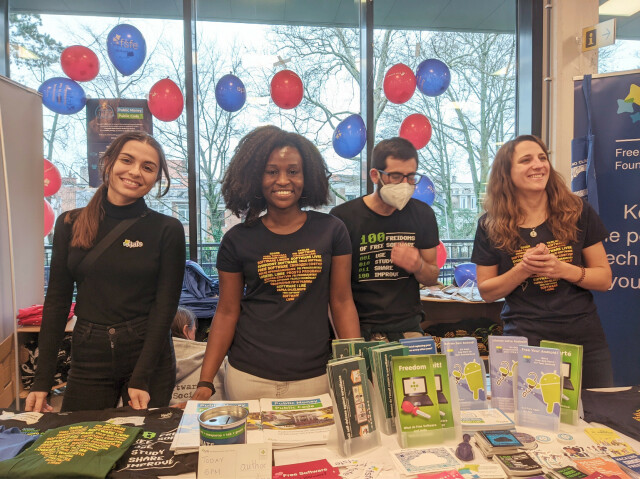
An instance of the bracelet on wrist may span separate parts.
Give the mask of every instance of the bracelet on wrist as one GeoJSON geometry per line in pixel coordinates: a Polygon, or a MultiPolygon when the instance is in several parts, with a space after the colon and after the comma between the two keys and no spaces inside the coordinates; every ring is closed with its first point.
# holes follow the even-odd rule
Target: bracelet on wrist
{"type": "Polygon", "coordinates": [[[584,266],[582,265],[578,266],[581,268],[581,275],[579,279],[577,281],[573,282],[573,284],[578,285],[583,281],[586,275],[586,270],[584,266]]]}
{"type": "Polygon", "coordinates": [[[215,394],[216,390],[214,385],[212,382],[208,381],[199,381],[197,384],[197,388],[203,387],[207,387],[208,388],[212,391],[212,395],[215,394]]]}

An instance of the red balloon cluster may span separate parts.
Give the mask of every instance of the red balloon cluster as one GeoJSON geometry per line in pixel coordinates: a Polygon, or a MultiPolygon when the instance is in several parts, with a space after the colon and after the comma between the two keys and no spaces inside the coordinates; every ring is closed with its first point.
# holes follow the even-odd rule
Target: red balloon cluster
{"type": "Polygon", "coordinates": [[[430,122],[427,117],[421,114],[413,114],[404,119],[400,127],[399,136],[408,140],[412,143],[414,147],[418,150],[426,146],[430,140],[432,133],[432,128],[430,122]]]}
{"type": "Polygon", "coordinates": [[[44,236],[47,236],[51,231],[54,225],[55,215],[54,211],[52,207],[48,201],[44,198],[44,236]]]}
{"type": "Polygon", "coordinates": [[[166,78],[159,81],[152,86],[149,93],[148,104],[151,113],[159,120],[167,122],[177,119],[182,113],[184,105],[184,98],[180,89],[172,80],[166,78]]]}
{"type": "Polygon", "coordinates": [[[83,82],[93,80],[97,75],[99,71],[99,60],[96,54],[90,49],[86,47],[78,45],[74,45],[63,50],[60,59],[62,69],[67,76],[74,81],[83,82]]]}
{"type": "Polygon", "coordinates": [[[61,186],[61,175],[59,171],[55,165],[51,162],[45,158],[44,161],[44,196],[47,197],[51,196],[57,193],[61,186]]]}
{"type": "Polygon", "coordinates": [[[304,92],[303,83],[299,76],[294,72],[290,70],[282,70],[274,75],[271,81],[270,90],[271,96],[275,104],[282,109],[291,109],[296,107],[302,100],[304,92]]]}
{"type": "Polygon", "coordinates": [[[442,268],[445,264],[447,259],[447,251],[445,246],[443,242],[441,240],[436,248],[437,260],[437,264],[438,268],[442,268]]]}
{"type": "MultiPolygon", "coordinates": [[[[55,165],[45,158],[44,161],[44,196],[47,197],[51,196],[57,193],[61,186],[61,174],[55,165]]],[[[48,235],[53,227],[55,218],[55,214],[53,209],[49,202],[44,198],[44,236],[48,235]]]]}
{"type": "Polygon", "coordinates": [[[383,83],[383,91],[390,102],[398,104],[404,103],[412,97],[416,88],[416,77],[412,69],[402,63],[398,63],[390,68],[385,75],[383,83]]]}

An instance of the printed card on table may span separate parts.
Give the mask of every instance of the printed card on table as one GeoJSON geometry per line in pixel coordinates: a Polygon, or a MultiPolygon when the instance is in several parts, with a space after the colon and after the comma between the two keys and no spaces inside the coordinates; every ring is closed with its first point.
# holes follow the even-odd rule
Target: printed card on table
{"type": "Polygon", "coordinates": [[[392,459],[401,473],[411,475],[456,469],[462,466],[462,463],[457,459],[449,448],[441,447],[424,448],[402,449],[391,452],[392,459]]]}
{"type": "Polygon", "coordinates": [[[272,473],[271,467],[272,461],[272,448],[270,443],[260,443],[256,444],[244,444],[226,445],[200,446],[199,451],[198,468],[197,479],[272,479],[272,473]]]}

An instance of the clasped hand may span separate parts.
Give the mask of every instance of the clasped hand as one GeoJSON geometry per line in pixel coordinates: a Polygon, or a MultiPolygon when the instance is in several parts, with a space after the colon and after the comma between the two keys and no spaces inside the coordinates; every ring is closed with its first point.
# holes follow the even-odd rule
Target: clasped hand
{"type": "Polygon", "coordinates": [[[560,278],[561,273],[560,269],[563,264],[555,255],[550,252],[546,244],[540,243],[526,251],[522,259],[522,267],[533,276],[543,276],[551,278],[560,278]]]}
{"type": "Polygon", "coordinates": [[[410,273],[415,273],[420,269],[422,262],[420,251],[416,248],[407,244],[400,243],[394,245],[392,249],[390,258],[393,264],[401,268],[410,273]]]}

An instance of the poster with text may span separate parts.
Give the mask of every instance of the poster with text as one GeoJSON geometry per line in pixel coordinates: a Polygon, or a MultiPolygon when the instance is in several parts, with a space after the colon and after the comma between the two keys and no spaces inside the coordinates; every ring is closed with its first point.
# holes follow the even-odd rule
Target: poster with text
{"type": "MultiPolygon", "coordinates": [[[[594,156],[600,216],[610,234],[604,244],[613,275],[612,286],[608,292],[594,294],[612,356],[614,373],[614,381],[617,386],[640,384],[640,349],[637,342],[640,337],[640,322],[637,315],[640,310],[640,269],[638,265],[640,248],[640,70],[593,76],[591,97],[593,133],[595,137],[594,156]]],[[[587,124],[585,104],[581,80],[574,80],[574,138],[586,135],[587,124]]]]}
{"type": "Polygon", "coordinates": [[[87,150],[89,184],[92,188],[101,185],[100,173],[98,167],[99,159],[113,139],[123,133],[133,131],[143,131],[153,135],[153,127],[152,116],[146,100],[136,99],[89,99],[86,104],[87,120],[87,150]]]}

